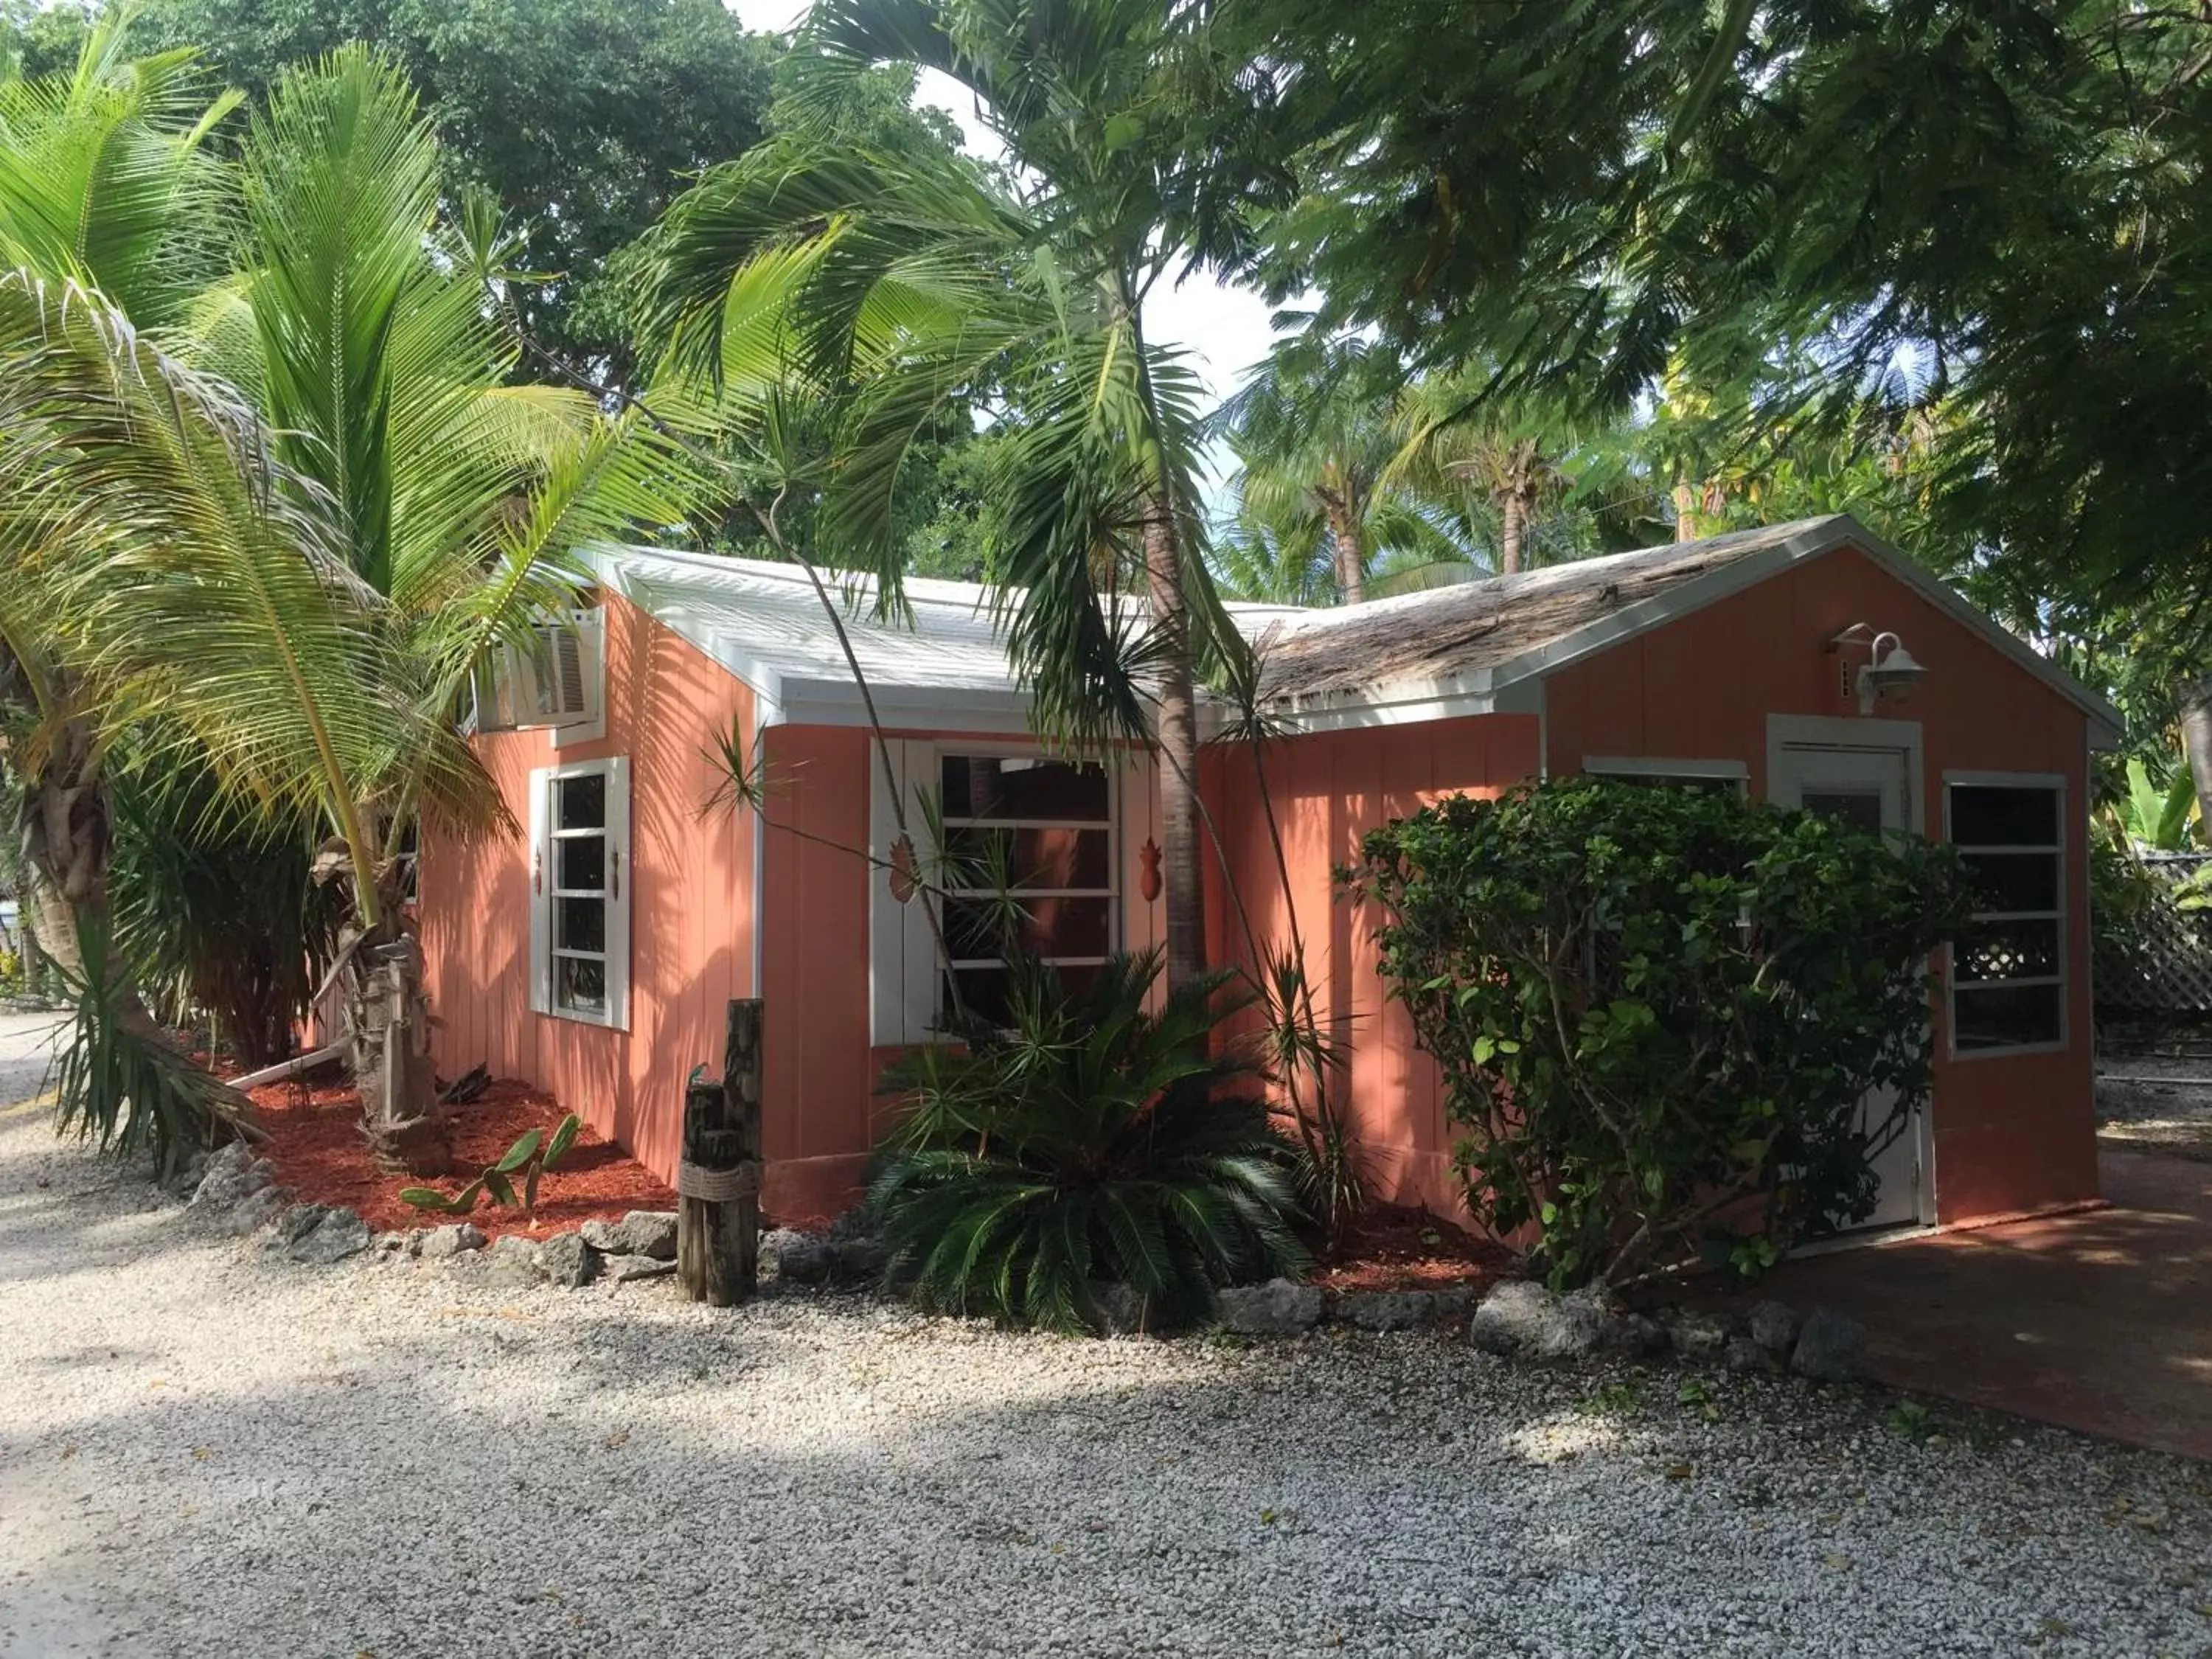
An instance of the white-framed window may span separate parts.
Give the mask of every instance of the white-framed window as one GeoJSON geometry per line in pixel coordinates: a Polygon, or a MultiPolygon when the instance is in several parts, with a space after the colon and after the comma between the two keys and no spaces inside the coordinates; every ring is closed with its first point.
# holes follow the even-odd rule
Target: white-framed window
{"type": "Polygon", "coordinates": [[[1586,775],[1605,776],[1628,782],[1670,785],[1742,794],[1748,791],[1749,770],[1745,761],[1720,759],[1708,760],[1638,757],[1584,757],[1581,768],[1586,775]]]}
{"type": "Polygon", "coordinates": [[[1955,1057],[2061,1048],[2066,1044],[2065,793],[2063,778],[2045,774],[1950,774],[1946,775],[1946,834],[1966,865],[1976,897],[1971,932],[1950,948],[1950,1048],[1955,1057]]]}
{"type": "MultiPolygon", "coordinates": [[[[970,1013],[1002,1021],[1007,1015],[1007,930],[1011,926],[1023,947],[1054,967],[1073,988],[1121,947],[1122,878],[1119,768],[987,744],[895,744],[894,765],[924,878],[944,887],[939,916],[962,1001],[970,1013]],[[929,845],[925,799],[933,799],[945,842],[941,848],[929,845]]],[[[901,904],[887,871],[871,868],[872,1040],[881,1045],[927,1041],[939,1034],[951,1000],[921,894],[901,904]]],[[[888,859],[898,831],[878,765],[872,768],[872,846],[877,859],[888,859]]]]}
{"type": "Polygon", "coordinates": [[[628,1030],[630,967],[629,780],[627,759],[617,757],[536,769],[530,775],[532,1007],[538,1013],[628,1030]]]}

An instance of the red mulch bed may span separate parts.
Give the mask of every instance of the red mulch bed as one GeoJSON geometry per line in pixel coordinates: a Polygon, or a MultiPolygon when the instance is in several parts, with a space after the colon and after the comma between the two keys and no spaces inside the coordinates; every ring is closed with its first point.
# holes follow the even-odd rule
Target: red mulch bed
{"type": "MultiPolygon", "coordinates": [[[[398,1198],[402,1187],[425,1184],[453,1192],[483,1167],[495,1161],[531,1127],[551,1130],[565,1114],[551,1097],[517,1081],[495,1080],[476,1100],[453,1109],[455,1176],[443,1181],[379,1173],[362,1133],[358,1091],[349,1083],[294,1081],[268,1085],[249,1091],[269,1142],[258,1149],[301,1200],[352,1208],[376,1231],[434,1225],[459,1218],[417,1209],[398,1198]]],[[[469,1218],[491,1238],[510,1233],[538,1234],[572,1228],[588,1219],[617,1219],[629,1209],[673,1210],[676,1196],[634,1159],[586,1127],[556,1168],[541,1180],[536,1218],[481,1200],[469,1218]]]]}
{"type": "Polygon", "coordinates": [[[1516,1261],[1512,1253],[1495,1243],[1472,1236],[1453,1223],[1418,1209],[1372,1205],[1359,1215],[1316,1277],[1318,1284],[1338,1291],[1431,1290],[1464,1285],[1482,1287],[1508,1274],[1516,1261]]]}

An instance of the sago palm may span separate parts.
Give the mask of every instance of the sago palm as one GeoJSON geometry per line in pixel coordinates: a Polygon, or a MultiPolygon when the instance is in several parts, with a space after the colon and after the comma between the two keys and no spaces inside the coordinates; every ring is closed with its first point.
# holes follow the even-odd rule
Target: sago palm
{"type": "Polygon", "coordinates": [[[1208,170],[1176,161],[1160,128],[1180,97],[1162,9],[1131,0],[1032,6],[1009,0],[837,0],[816,7],[795,50],[801,106],[833,109],[854,78],[885,62],[940,70],[963,86],[1007,149],[1015,183],[969,162],[872,155],[805,120],[781,142],[709,172],[671,211],[647,261],[648,323],[671,377],[710,388],[722,418],[758,418],[792,394],[833,404],[835,433],[816,523],[821,556],[874,573],[884,603],[896,606],[903,561],[890,505],[901,465],[933,414],[957,398],[981,399],[1007,438],[988,484],[1003,537],[989,574],[1007,641],[1045,729],[1077,740],[1142,734],[1159,756],[1170,983],[1194,979],[1204,963],[1194,665],[1209,653],[1242,650],[1209,583],[1198,499],[1199,389],[1184,357],[1146,337],[1145,298],[1191,264],[1190,246],[1226,219],[1208,170]]]}
{"type": "Polygon", "coordinates": [[[1011,1031],[978,1023],[962,1047],[929,1046],[894,1073],[890,1082],[909,1091],[910,1109],[878,1158],[868,1200],[891,1255],[886,1277],[939,1308],[1063,1329],[1100,1326],[1102,1288],[1122,1286],[1139,1298],[1146,1323],[1173,1327],[1203,1317],[1214,1285],[1304,1269],[1309,1261],[1295,1234],[1288,1145],[1272,1133],[1257,1094],[1237,1096],[1246,1069],[1227,1054],[1206,1055],[1206,1034],[1237,1006],[1221,975],[1200,975],[1147,1009],[1161,966],[1156,951],[1112,958],[1080,990],[1064,989],[1052,969],[1018,957],[1012,963],[1011,1031]]]}

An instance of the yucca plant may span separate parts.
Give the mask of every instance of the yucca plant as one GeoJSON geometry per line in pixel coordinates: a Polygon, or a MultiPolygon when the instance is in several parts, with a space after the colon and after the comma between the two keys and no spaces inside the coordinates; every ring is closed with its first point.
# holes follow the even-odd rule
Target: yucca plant
{"type": "Polygon", "coordinates": [[[76,961],[56,964],[69,1001],[70,1039],[56,1060],[57,1130],[122,1156],[149,1154],[162,1179],[174,1172],[190,1151],[229,1136],[250,1113],[246,1101],[170,1045],[143,1040],[123,1010],[126,1002],[136,1007],[135,983],[114,944],[105,912],[88,911],[78,919],[76,961]]]}
{"type": "Polygon", "coordinates": [[[886,1279],[929,1306],[1056,1330],[1097,1329],[1107,1322],[1101,1299],[1115,1285],[1138,1297],[1147,1328],[1182,1326],[1205,1316],[1215,1286],[1305,1269],[1309,1258],[1292,1230],[1297,1205],[1286,1173],[1289,1146],[1272,1132],[1242,1060],[1207,1051],[1212,1030],[1242,1006],[1217,974],[1170,988],[1154,1012],[1146,1007],[1163,965],[1159,951],[1113,957],[1086,984],[1069,986],[1048,965],[1018,958],[1009,963],[1011,1030],[971,1020],[959,1045],[933,1046],[891,1072],[887,1086],[909,1096],[907,1113],[877,1158],[867,1207],[888,1253],[886,1279]]]}

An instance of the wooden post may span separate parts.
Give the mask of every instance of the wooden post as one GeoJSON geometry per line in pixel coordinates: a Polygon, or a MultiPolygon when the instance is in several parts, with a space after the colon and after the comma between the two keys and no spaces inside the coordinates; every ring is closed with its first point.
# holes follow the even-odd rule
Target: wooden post
{"type": "Polygon", "coordinates": [[[763,1063],[763,1003],[757,998],[728,1003],[725,1070],[720,1081],[697,1075],[686,1087],[678,1182],[678,1267],[679,1281],[690,1299],[726,1307],[750,1298],[757,1290],[763,1063]]]}

